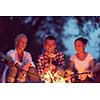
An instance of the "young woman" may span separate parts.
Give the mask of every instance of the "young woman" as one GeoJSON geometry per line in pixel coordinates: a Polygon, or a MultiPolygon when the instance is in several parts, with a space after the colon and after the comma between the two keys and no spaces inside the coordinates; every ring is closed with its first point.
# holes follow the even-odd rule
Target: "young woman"
{"type": "MultiPolygon", "coordinates": [[[[89,71],[90,69],[94,67],[94,56],[93,58],[92,54],[89,53],[85,51],[85,50],[88,40],[82,37],[79,37],[81,38],[77,38],[74,42],[74,45],[76,50],[76,54],[72,55],[70,58],[70,69],[73,70],[75,69],[77,72],[78,73],[90,72],[89,71]]],[[[78,75],[78,79],[81,81],[83,81],[93,77],[92,73],[88,74],[82,74],[78,75]]]]}

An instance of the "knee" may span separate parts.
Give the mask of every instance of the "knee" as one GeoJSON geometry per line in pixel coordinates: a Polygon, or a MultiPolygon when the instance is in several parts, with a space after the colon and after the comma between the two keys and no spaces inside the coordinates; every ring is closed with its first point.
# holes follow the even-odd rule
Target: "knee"
{"type": "Polygon", "coordinates": [[[8,69],[7,76],[7,82],[11,83],[15,82],[15,80],[17,72],[17,68],[16,67],[12,67],[8,69]]]}

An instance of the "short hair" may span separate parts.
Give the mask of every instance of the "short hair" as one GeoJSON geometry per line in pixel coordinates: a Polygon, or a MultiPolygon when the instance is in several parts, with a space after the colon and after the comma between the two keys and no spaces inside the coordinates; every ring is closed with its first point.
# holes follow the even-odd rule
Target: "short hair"
{"type": "Polygon", "coordinates": [[[79,38],[78,38],[74,41],[77,42],[75,41],[80,41],[84,44],[86,45],[88,41],[86,38],[81,37],[79,38]]]}
{"type": "Polygon", "coordinates": [[[45,43],[47,39],[48,40],[49,38],[49,40],[53,40],[56,41],[56,38],[53,36],[50,35],[46,37],[44,41],[45,43]]]}
{"type": "Polygon", "coordinates": [[[28,40],[27,36],[24,34],[21,34],[17,35],[15,39],[15,43],[19,41],[21,37],[22,38],[23,37],[27,39],[28,40]]]}

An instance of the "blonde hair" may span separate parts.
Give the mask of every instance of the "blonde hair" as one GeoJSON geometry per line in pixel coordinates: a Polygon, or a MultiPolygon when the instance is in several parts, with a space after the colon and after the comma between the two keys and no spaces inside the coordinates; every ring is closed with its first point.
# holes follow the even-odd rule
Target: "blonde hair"
{"type": "Polygon", "coordinates": [[[19,41],[20,39],[20,38],[24,37],[24,38],[28,39],[26,35],[24,34],[21,34],[17,35],[15,39],[15,43],[19,41]]]}
{"type": "Polygon", "coordinates": [[[27,39],[28,40],[27,36],[24,34],[20,34],[16,36],[15,41],[15,47],[16,45],[22,37],[27,39]]]}

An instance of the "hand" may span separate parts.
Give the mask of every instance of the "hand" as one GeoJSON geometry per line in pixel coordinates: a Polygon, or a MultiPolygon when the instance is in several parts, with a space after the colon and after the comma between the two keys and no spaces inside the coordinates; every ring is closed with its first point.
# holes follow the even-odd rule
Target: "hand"
{"type": "Polygon", "coordinates": [[[29,64],[25,64],[23,68],[23,70],[28,71],[31,66],[31,64],[27,63],[29,64]]]}
{"type": "Polygon", "coordinates": [[[49,66],[49,70],[51,70],[51,71],[56,69],[56,66],[52,64],[49,66]]]}
{"type": "Polygon", "coordinates": [[[90,70],[89,70],[85,72],[89,72],[89,74],[87,74],[89,78],[92,78],[93,76],[93,72],[90,70]]]}
{"type": "Polygon", "coordinates": [[[87,76],[90,78],[94,77],[93,76],[93,74],[90,70],[86,70],[88,71],[83,72],[84,74],[79,75],[79,79],[83,81],[86,80],[87,76]],[[86,72],[86,73],[85,74],[85,72],[86,72]]]}
{"type": "Polygon", "coordinates": [[[51,65],[47,67],[46,67],[43,72],[44,73],[48,72],[49,71],[55,70],[56,68],[56,66],[55,65],[51,65]]]}
{"type": "Polygon", "coordinates": [[[71,75],[75,73],[71,71],[73,70],[67,69],[65,70],[66,76],[70,76],[71,75]]]}
{"type": "Polygon", "coordinates": [[[79,74],[79,79],[82,81],[86,80],[87,76],[87,74],[81,74],[80,76],[79,74]]]}
{"type": "Polygon", "coordinates": [[[53,58],[57,57],[56,56],[55,54],[51,53],[50,54],[49,52],[48,57],[53,58]]]}
{"type": "Polygon", "coordinates": [[[9,59],[9,61],[7,63],[9,67],[14,67],[15,65],[13,60],[11,59],[9,59]]]}

